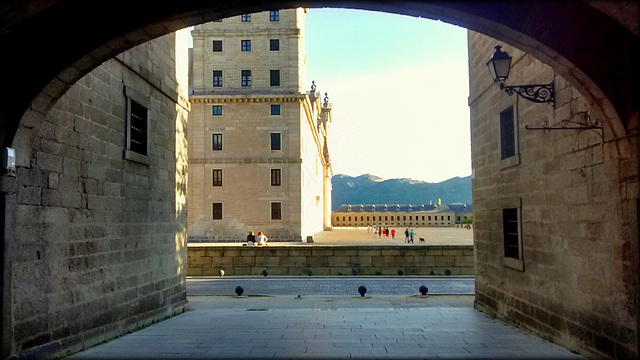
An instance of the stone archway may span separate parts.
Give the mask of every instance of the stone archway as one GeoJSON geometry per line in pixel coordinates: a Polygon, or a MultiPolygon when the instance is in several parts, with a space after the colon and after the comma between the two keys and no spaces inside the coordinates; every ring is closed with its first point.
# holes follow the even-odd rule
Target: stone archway
{"type": "MultiPolygon", "coordinates": [[[[268,10],[272,6],[342,6],[342,1],[273,1],[229,2],[213,6],[202,1],[184,1],[167,8],[144,4],[130,4],[123,1],[87,2],[72,0],[63,0],[44,4],[38,1],[15,1],[1,10],[0,46],[14,52],[13,56],[5,56],[0,60],[5,82],[1,95],[4,105],[0,110],[3,146],[11,146],[15,132],[22,120],[37,125],[55,102],[79,79],[103,62],[134,46],[187,26],[242,13],[268,10]]],[[[637,20],[627,22],[619,12],[632,7],[625,3],[621,5],[597,3],[594,7],[585,2],[559,2],[545,3],[531,2],[499,3],[461,2],[457,3],[417,1],[399,3],[349,2],[352,7],[437,19],[478,31],[532,53],[570,81],[598,110],[607,125],[606,134],[611,138],[624,137],[637,126],[637,71],[633,66],[637,63],[639,46],[637,20]]],[[[11,201],[4,201],[4,227],[9,228],[12,222],[11,201]]],[[[620,151],[636,152],[636,148],[625,148],[620,151]]],[[[6,182],[2,182],[2,192],[7,193],[6,182]]],[[[5,241],[12,241],[3,233],[5,241]]]]}
{"type": "MultiPolygon", "coordinates": [[[[342,1],[284,1],[278,2],[264,1],[239,2],[231,1],[213,6],[203,1],[183,1],[166,8],[120,1],[89,3],[68,0],[45,4],[37,1],[18,1],[4,8],[1,14],[3,28],[0,34],[0,46],[11,51],[13,55],[3,57],[0,62],[5,82],[1,96],[7,105],[0,110],[0,122],[3,126],[2,146],[10,145],[16,128],[25,111],[44,113],[69,86],[104,61],[133,46],[184,27],[242,13],[268,10],[272,7],[292,7],[343,6],[342,1]]],[[[349,7],[437,19],[483,33],[527,51],[552,67],[600,108],[604,119],[621,119],[610,123],[609,133],[614,137],[625,136],[625,127],[633,125],[637,110],[637,70],[639,42],[637,20],[630,20],[625,14],[637,9],[637,4],[596,3],[592,6],[588,3],[579,1],[555,2],[436,2],[424,1],[379,3],[366,1],[349,2],[349,7]]]]}

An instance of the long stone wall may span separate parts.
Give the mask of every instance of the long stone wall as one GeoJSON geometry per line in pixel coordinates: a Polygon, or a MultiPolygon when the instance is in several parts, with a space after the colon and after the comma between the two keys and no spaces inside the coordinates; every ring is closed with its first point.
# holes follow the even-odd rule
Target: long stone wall
{"type": "Polygon", "coordinates": [[[220,276],[220,270],[224,270],[224,275],[258,275],[266,268],[270,275],[306,275],[309,269],[315,275],[351,275],[354,267],[360,275],[396,275],[399,268],[403,270],[405,275],[444,275],[447,269],[453,275],[474,275],[474,261],[473,246],[379,246],[307,245],[254,247],[234,246],[196,245],[190,244],[188,248],[188,276],[220,276]]]}

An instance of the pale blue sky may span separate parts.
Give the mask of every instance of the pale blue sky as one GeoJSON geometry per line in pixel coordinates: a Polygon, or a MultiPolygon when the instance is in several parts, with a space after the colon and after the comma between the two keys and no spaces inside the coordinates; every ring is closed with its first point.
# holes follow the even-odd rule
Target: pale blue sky
{"type": "Polygon", "coordinates": [[[319,91],[328,93],[332,105],[333,123],[330,130],[329,146],[334,174],[342,173],[354,176],[369,173],[385,178],[408,178],[432,182],[438,182],[457,176],[471,175],[468,92],[467,29],[436,21],[385,13],[338,9],[309,9],[306,20],[307,82],[315,81],[319,91]]]}

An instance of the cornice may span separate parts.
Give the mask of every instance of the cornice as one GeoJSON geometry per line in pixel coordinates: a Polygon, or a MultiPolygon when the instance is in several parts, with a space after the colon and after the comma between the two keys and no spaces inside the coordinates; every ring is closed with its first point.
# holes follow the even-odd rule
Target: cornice
{"type": "Polygon", "coordinates": [[[257,27],[259,28],[243,29],[238,28],[234,29],[218,29],[196,30],[192,31],[192,36],[194,39],[199,38],[214,37],[243,36],[249,35],[258,36],[272,36],[276,35],[287,36],[300,36],[301,32],[299,28],[293,28],[277,29],[265,27],[257,27]]]}
{"type": "Polygon", "coordinates": [[[271,158],[273,157],[257,158],[254,157],[250,158],[218,158],[214,159],[210,158],[189,158],[189,163],[192,164],[298,164],[302,163],[302,159],[298,158],[271,158]]]}
{"type": "Polygon", "coordinates": [[[220,95],[214,94],[202,94],[198,95],[192,94],[189,97],[189,101],[193,103],[257,103],[280,102],[301,102],[306,98],[306,94],[293,94],[221,94],[220,95]]]}

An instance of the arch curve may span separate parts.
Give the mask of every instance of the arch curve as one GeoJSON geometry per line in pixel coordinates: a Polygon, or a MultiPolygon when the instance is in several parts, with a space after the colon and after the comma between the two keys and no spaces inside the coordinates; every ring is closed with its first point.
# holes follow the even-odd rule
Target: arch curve
{"type": "MultiPolygon", "coordinates": [[[[166,7],[146,2],[61,0],[53,2],[27,0],[14,2],[0,10],[0,47],[11,50],[12,55],[0,58],[4,82],[0,95],[6,105],[0,110],[1,140],[3,146],[10,145],[24,112],[45,113],[72,84],[103,62],[134,46],[184,27],[243,13],[290,7],[343,7],[346,3],[338,0],[230,1],[214,4],[199,0],[185,0],[166,7]]],[[[638,113],[638,71],[633,65],[639,62],[640,39],[628,28],[634,28],[633,24],[623,24],[603,12],[602,3],[598,9],[583,1],[543,2],[534,1],[500,2],[466,1],[454,2],[437,1],[380,2],[354,0],[348,2],[348,7],[407,15],[439,20],[480,32],[531,53],[541,61],[551,66],[589,99],[607,121],[613,137],[624,136],[631,126],[635,126],[638,113]]],[[[616,13],[615,9],[609,9],[608,14],[616,13]]]]}

